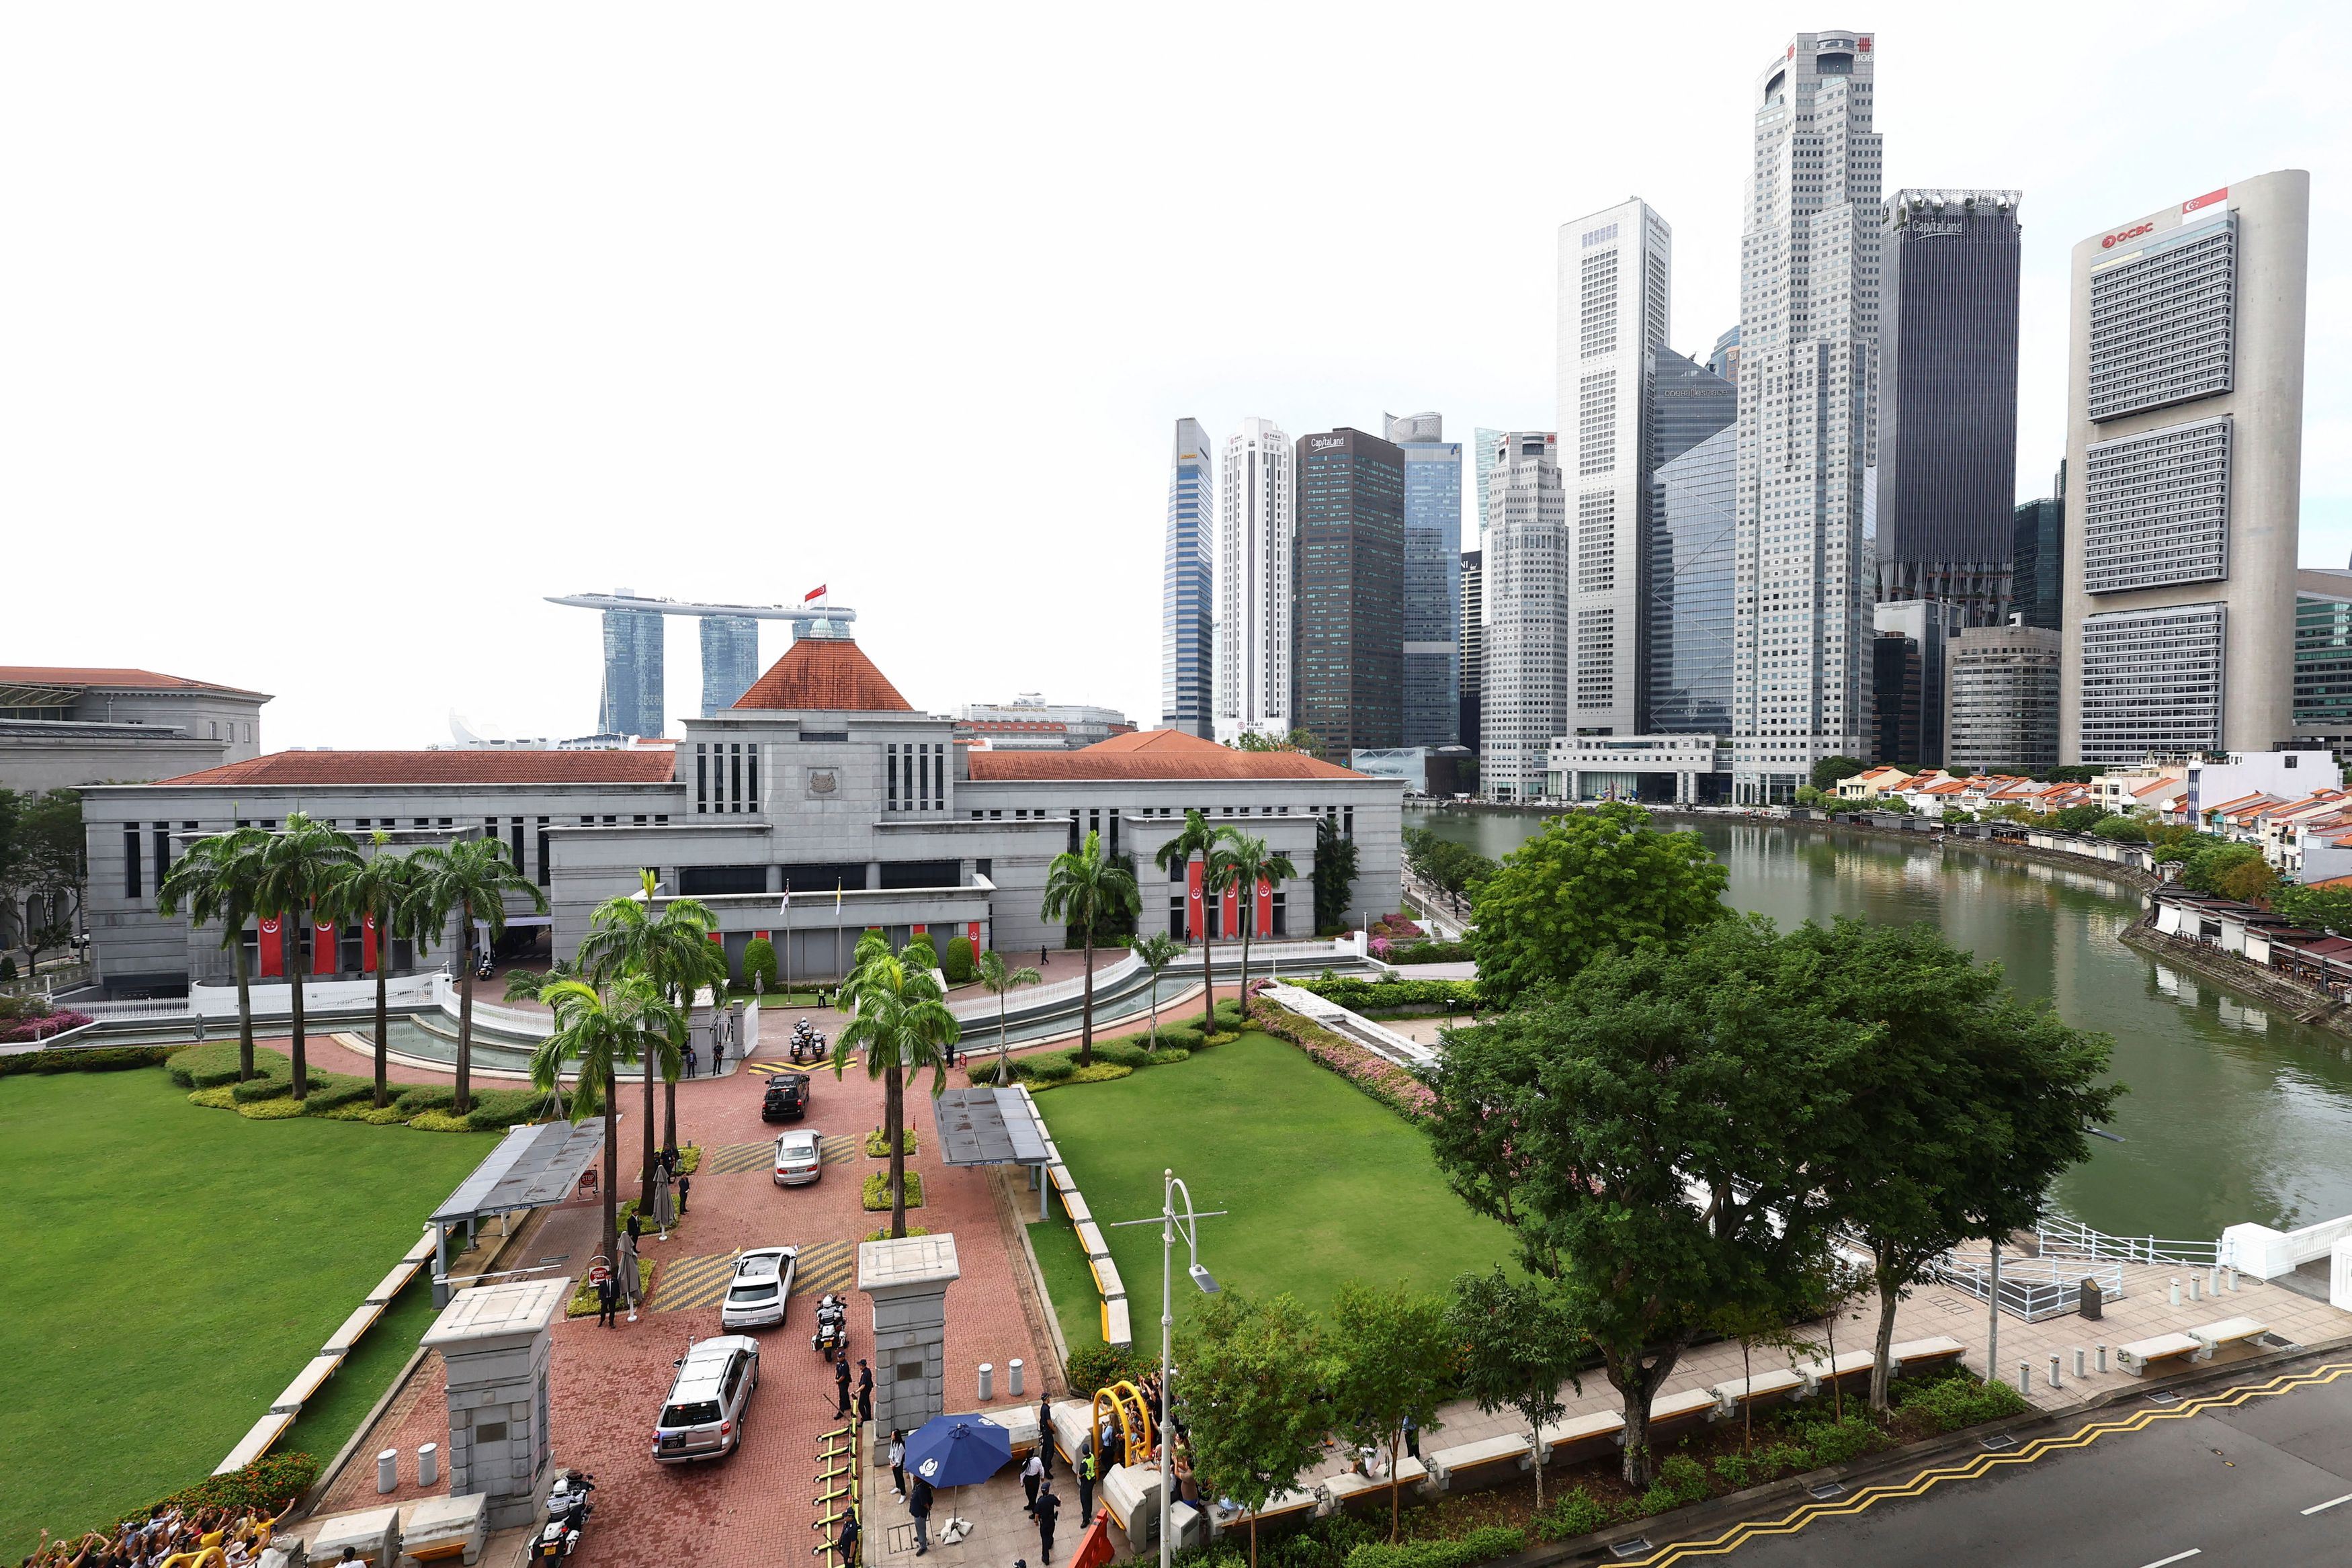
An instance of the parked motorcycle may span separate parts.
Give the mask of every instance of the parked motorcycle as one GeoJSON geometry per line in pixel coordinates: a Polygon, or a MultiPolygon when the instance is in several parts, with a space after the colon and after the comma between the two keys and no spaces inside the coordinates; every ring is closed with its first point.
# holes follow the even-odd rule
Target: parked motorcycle
{"type": "Polygon", "coordinates": [[[573,1554],[593,1506],[587,1500],[595,1484],[592,1476],[576,1469],[567,1469],[558,1474],[547,1500],[548,1520],[533,1544],[530,1556],[535,1568],[544,1568],[573,1554]]]}

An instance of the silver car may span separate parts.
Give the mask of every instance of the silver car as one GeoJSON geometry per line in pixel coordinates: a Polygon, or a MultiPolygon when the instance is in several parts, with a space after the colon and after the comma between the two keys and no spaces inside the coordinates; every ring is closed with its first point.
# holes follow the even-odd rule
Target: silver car
{"type": "Polygon", "coordinates": [[[743,1335],[724,1334],[693,1343],[675,1364],[678,1371],[656,1422],[651,1455],[657,1462],[677,1463],[722,1457],[734,1451],[742,1442],[744,1416],[751,1392],[758,1385],[759,1344],[743,1335]]]}
{"type": "Polygon", "coordinates": [[[771,1247],[746,1250],[740,1258],[721,1312],[721,1329],[727,1331],[772,1326],[784,1323],[795,1268],[797,1249],[792,1247],[771,1247]]]}
{"type": "Polygon", "coordinates": [[[782,1134],[776,1140],[773,1166],[773,1181],[780,1186],[814,1184],[821,1178],[823,1156],[823,1134],[812,1128],[796,1128],[782,1134]]]}

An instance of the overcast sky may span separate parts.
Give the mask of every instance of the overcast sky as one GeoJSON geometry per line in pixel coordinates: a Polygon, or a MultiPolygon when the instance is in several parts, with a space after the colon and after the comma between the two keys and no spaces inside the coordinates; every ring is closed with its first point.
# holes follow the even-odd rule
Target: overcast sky
{"type": "MultiPolygon", "coordinates": [[[[919,708],[1035,691],[1157,718],[1160,554],[1173,421],[1270,416],[1293,435],[1432,408],[1465,441],[1474,426],[1553,428],[1554,255],[1559,225],[1638,193],[1674,225],[1674,344],[1701,353],[1736,317],[1738,215],[1753,78],[1799,28],[1874,32],[1887,184],[2021,187],[2025,240],[2019,495],[2042,495],[2062,452],[2066,253],[2078,238],[2246,175],[2293,165],[2315,176],[2303,560],[2341,566],[2352,549],[2347,5],[1883,4],[1832,12],[1737,5],[1376,5],[1343,6],[20,5],[0,16],[0,664],[137,665],[268,691],[268,746],[411,747],[446,741],[449,711],[506,735],[578,735],[596,720],[598,618],[541,599],[586,589],[777,602],[822,583],[861,612],[861,643],[919,708]]],[[[670,624],[669,711],[697,712],[699,655],[692,622],[670,624]]]]}

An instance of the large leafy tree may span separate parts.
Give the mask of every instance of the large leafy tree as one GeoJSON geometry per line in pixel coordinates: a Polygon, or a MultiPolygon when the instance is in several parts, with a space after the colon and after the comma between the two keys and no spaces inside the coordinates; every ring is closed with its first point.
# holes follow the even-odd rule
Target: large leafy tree
{"type": "Polygon", "coordinates": [[[388,978],[394,940],[419,940],[416,868],[412,858],[389,852],[389,836],[380,831],[373,835],[374,854],[344,869],[321,904],[336,922],[372,922],[376,934],[374,1020],[373,1103],[380,1108],[388,1104],[388,978]]]}
{"type": "MultiPolygon", "coordinates": [[[[1554,1289],[1538,1279],[1512,1280],[1497,1264],[1487,1273],[1465,1272],[1456,1278],[1448,1318],[1460,1364],[1462,1392],[1487,1414],[1511,1408],[1527,1423],[1531,1452],[1540,1448],[1542,1427],[1559,1419],[1566,1409],[1559,1392],[1563,1382],[1577,1387],[1581,1343],[1554,1289]]],[[[1543,1466],[1534,1466],[1534,1511],[1540,1515],[1543,1466]]]]}
{"type": "Polygon", "coordinates": [[[960,1025],[944,1005],[938,985],[928,971],[909,965],[883,947],[878,951],[868,949],[845,989],[854,997],[855,1015],[836,1036],[833,1064],[838,1079],[854,1051],[862,1053],[869,1076],[883,1080],[885,1094],[885,1139],[889,1151],[888,1184],[891,1199],[890,1236],[905,1236],[904,1088],[907,1078],[929,1070],[934,1098],[946,1088],[948,1049],[960,1040],[960,1025]]]}
{"type": "MultiPolygon", "coordinates": [[[[571,1112],[573,1121],[601,1112],[604,1125],[604,1228],[603,1254],[617,1269],[620,1260],[617,1214],[617,1067],[632,1063],[644,1064],[666,1046],[674,1053],[686,1030],[685,1019],[648,977],[633,974],[614,978],[600,988],[579,979],[561,980],[546,988],[540,997],[555,1013],[555,1028],[534,1051],[530,1068],[533,1085],[549,1093],[560,1092],[560,1075],[568,1070],[576,1076],[571,1112]]],[[[636,1281],[626,1281],[633,1297],[636,1281]]]]}
{"type": "Polygon", "coordinates": [[[520,873],[501,839],[486,836],[456,841],[446,846],[423,849],[412,855],[414,911],[420,936],[438,944],[454,915],[457,923],[456,973],[460,991],[459,1044],[456,1067],[455,1111],[462,1115],[471,1109],[470,1076],[475,966],[469,957],[476,923],[485,924],[491,945],[504,933],[509,897],[520,897],[537,913],[545,913],[548,904],[538,887],[520,873]]]}
{"type": "MultiPolygon", "coordinates": [[[[1160,869],[1179,882],[1187,878],[1187,868],[1196,854],[1205,862],[1215,847],[1217,834],[1200,810],[1187,808],[1181,829],[1158,850],[1154,860],[1160,869]]],[[[1201,920],[1202,970],[1204,984],[1202,1033],[1215,1033],[1212,943],[1205,907],[1201,920]]],[[[1207,873],[1204,862],[1204,883],[1207,873]]]]}
{"type": "MultiPolygon", "coordinates": [[[[684,1018],[690,1015],[697,991],[706,984],[714,988],[714,1001],[727,978],[723,952],[709,937],[716,923],[707,905],[689,898],[672,898],[656,911],[655,875],[646,872],[639,894],[609,898],[594,911],[576,956],[583,969],[602,979],[635,974],[650,981],[684,1018]]],[[[674,1092],[675,1074],[683,1065],[682,1040],[672,1043],[667,1053],[656,1049],[644,1073],[640,1211],[652,1213],[656,1186],[655,1078],[664,1076],[674,1092]]]]}
{"type": "Polygon", "coordinates": [[[1344,927],[1349,920],[1360,863],[1359,852],[1352,839],[1344,834],[1338,820],[1329,814],[1318,817],[1312,878],[1316,929],[1318,934],[1344,927]]]}
{"type": "Polygon", "coordinates": [[[997,1082],[1001,1085],[1010,1082],[1009,1056],[1009,1031],[1006,1022],[1006,996],[1013,988],[1039,983],[1043,977],[1035,967],[1009,965],[1001,952],[992,948],[981,954],[975,965],[975,975],[982,986],[997,998],[1000,1012],[1000,1047],[997,1082]]]}
{"type": "Polygon", "coordinates": [[[1257,1565],[1256,1515],[1271,1500],[1296,1487],[1300,1476],[1322,1456],[1328,1411],[1319,1402],[1327,1372],[1320,1330],[1310,1314],[1286,1293],[1263,1302],[1229,1291],[1207,1299],[1181,1345],[1180,1386],[1187,1414],[1195,1471],[1205,1495],[1234,1499],[1250,1516],[1250,1568],[1257,1565]]]}
{"type": "Polygon", "coordinates": [[[1080,851],[1059,853],[1049,865],[1040,917],[1079,928],[1083,934],[1082,1033],[1077,1064],[1081,1069],[1091,1064],[1094,988],[1092,967],[1097,925],[1105,919],[1116,919],[1121,912],[1131,917],[1139,908],[1140,895],[1132,871],[1104,855],[1099,833],[1089,831],[1080,851]]]}
{"type": "Polygon", "coordinates": [[[1603,952],[1629,950],[1647,938],[1674,942],[1725,915],[1726,871],[1694,831],[1659,832],[1641,808],[1612,801],[1594,810],[1562,813],[1506,859],[1480,887],[1477,924],[1469,934],[1483,994],[1505,1007],[1532,988],[1570,978],[1603,952]]]}
{"type": "Polygon", "coordinates": [[[2085,1126],[2105,1120],[2124,1089],[2104,1080],[2112,1048],[2106,1037],[2071,1029],[2044,1005],[2027,1004],[2009,989],[1997,966],[1979,967],[1927,924],[1895,928],[1843,917],[1832,928],[1808,924],[1785,938],[1782,986],[1829,1015],[1870,1030],[1874,1043],[1855,1061],[1843,1113],[1822,1123],[1832,1142],[1822,1164],[1834,1217],[1869,1247],[1880,1309],[1870,1398],[1874,1408],[1885,1409],[1896,1307],[1937,1258],[1971,1237],[2000,1236],[2032,1221],[2052,1180],[2089,1155],[2085,1126]]]}
{"type": "Polygon", "coordinates": [[[2279,889],[2272,897],[2273,909],[2299,925],[2342,934],[2352,931],[2352,893],[2336,887],[2293,886],[2279,889]]]}
{"type": "Polygon", "coordinates": [[[1227,887],[1238,889],[1242,950],[1239,1006],[1244,1019],[1248,1015],[1249,948],[1255,925],[1257,890],[1262,883],[1274,885],[1297,879],[1297,870],[1286,855],[1270,850],[1265,839],[1229,824],[1219,829],[1219,838],[1223,841],[1213,860],[1221,891],[1227,887]]]}
{"type": "Polygon", "coordinates": [[[221,946],[232,954],[239,1017],[239,1080],[249,1080],[256,1074],[249,965],[243,943],[244,929],[257,913],[262,854],[271,835],[258,827],[247,827],[208,836],[191,845],[166,875],[158,890],[158,914],[174,917],[184,909],[197,926],[218,923],[222,931],[221,946]]]}
{"type": "Polygon", "coordinates": [[[1454,1033],[1432,1079],[1433,1150],[1449,1184],[1475,1208],[1512,1227],[1523,1267],[1557,1283],[1569,1322],[1593,1346],[1623,1404],[1626,1483],[1645,1488],[1654,1469],[1647,1432],[1649,1406],[1689,1346],[1732,1306],[1780,1298],[1822,1242],[1819,1196],[1824,1120],[1836,1115],[1871,1032],[1831,1018],[1780,989],[1777,935],[1760,919],[1706,924],[1678,949],[1648,943],[1629,953],[1602,952],[1564,986],[1538,992],[1491,1024],[1454,1033]]]}
{"type": "Polygon", "coordinates": [[[291,1012],[290,1050],[293,1099],[301,1100],[308,1094],[306,1028],[304,997],[307,974],[297,946],[292,939],[296,919],[318,914],[331,915],[331,902],[337,883],[360,859],[353,837],[298,810],[288,815],[281,831],[268,836],[260,852],[260,876],[254,894],[258,910],[279,917],[286,945],[291,1012]]]}
{"type": "Polygon", "coordinates": [[[1866,765],[1857,758],[1840,754],[1817,759],[1812,766],[1810,779],[1811,789],[1832,794],[1841,780],[1856,776],[1864,770],[1866,765]]]}
{"type": "Polygon", "coordinates": [[[1457,1347],[1443,1301],[1409,1292],[1402,1284],[1383,1291],[1349,1281],[1336,1293],[1331,1313],[1330,1399],[1342,1430],[1356,1443],[1387,1449],[1391,1502],[1391,1542],[1398,1538],[1401,1503],[1396,1480],[1400,1452],[1409,1426],[1424,1432],[1439,1429],[1438,1408],[1454,1391],[1457,1347]]]}

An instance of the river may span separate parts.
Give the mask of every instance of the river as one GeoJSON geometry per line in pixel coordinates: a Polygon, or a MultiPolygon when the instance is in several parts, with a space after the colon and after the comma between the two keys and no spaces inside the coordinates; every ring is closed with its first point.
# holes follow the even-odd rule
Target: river
{"type": "MultiPolygon", "coordinates": [[[[2125,1142],[2093,1139],[2093,1157],[2058,1183],[2053,1197],[2078,1218],[2113,1233],[2202,1240],[2242,1220],[2287,1227],[2352,1213],[2352,1039],[2296,1023],[2288,1013],[2233,995],[2124,946],[2117,935],[2139,915],[2139,895],[2104,878],[1969,849],[1910,844],[1853,832],[1721,821],[1696,829],[1728,871],[1728,902],[1786,925],[1849,915],[1881,922],[1930,921],[1982,961],[1998,961],[2021,994],[2050,999],[2068,1022],[2114,1037],[2114,1074],[2130,1088],[2110,1126],[2125,1142]]],[[[1545,817],[1525,811],[1409,812],[1407,818],[1496,859],[1541,829],[1545,817]]]]}

